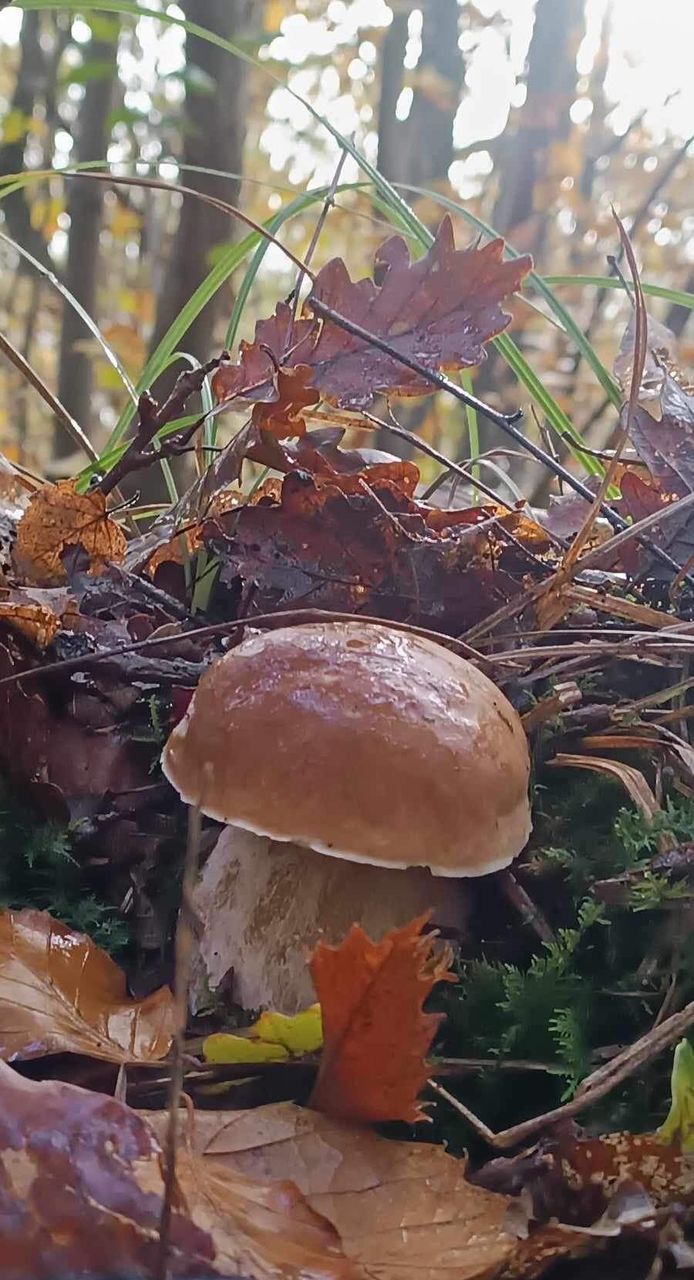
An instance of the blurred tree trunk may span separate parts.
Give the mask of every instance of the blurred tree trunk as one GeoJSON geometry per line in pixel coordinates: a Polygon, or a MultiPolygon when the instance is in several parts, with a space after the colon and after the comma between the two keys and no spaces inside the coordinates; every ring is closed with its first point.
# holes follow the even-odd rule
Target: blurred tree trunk
{"type": "MultiPolygon", "coordinates": [[[[420,58],[412,77],[413,97],[409,115],[405,121],[397,121],[395,110],[405,79],[404,59],[409,15],[414,5],[407,3],[398,6],[381,50],[378,167],[390,181],[412,186],[438,189],[447,185],[448,171],[453,158],[453,128],[463,86],[464,60],[458,44],[460,13],[458,0],[426,0],[422,7],[422,44],[420,58]]],[[[400,407],[400,420],[407,429],[416,431],[426,416],[428,401],[400,407]]],[[[378,446],[402,457],[413,452],[408,444],[382,431],[378,446]]],[[[424,212],[425,219],[435,226],[440,219],[440,209],[424,212]]]]}
{"type": "MultiPolygon", "coordinates": [[[[224,50],[192,35],[187,40],[188,85],[183,124],[183,163],[237,173],[242,172],[245,123],[246,66],[224,50]]],[[[211,268],[213,251],[234,239],[237,227],[232,217],[191,197],[184,198],[158,306],[152,350],[211,268]]],[[[247,32],[253,8],[251,0],[181,0],[186,17],[230,41],[247,32]]],[[[218,293],[192,324],[182,343],[188,352],[203,362],[212,355],[214,329],[222,310],[229,302],[218,293]]],[[[185,171],[181,180],[185,185],[228,202],[237,203],[241,181],[185,171]]]]}
{"type": "Polygon", "coordinates": [[[458,46],[460,10],[458,0],[428,0],[417,6],[409,0],[394,6],[393,20],[382,45],[380,71],[378,168],[391,181],[420,186],[435,185],[445,181],[453,158],[453,127],[462,91],[464,67],[462,54],[458,46]],[[422,45],[420,57],[414,73],[409,76],[413,89],[413,97],[409,115],[405,121],[398,121],[395,113],[398,100],[405,83],[404,59],[407,41],[409,16],[415,6],[422,9],[422,45]]]}
{"type": "MultiPolygon", "coordinates": [[[[240,174],[243,169],[247,67],[229,53],[197,37],[189,35],[186,47],[188,82],[182,129],[183,135],[182,163],[240,174]]],[[[213,265],[213,251],[236,238],[238,223],[229,215],[189,196],[183,199],[178,225],[169,252],[151,346],[153,351],[213,265]]],[[[230,41],[248,33],[254,8],[252,0],[180,0],[185,16],[230,41]]],[[[220,290],[193,322],[181,343],[184,350],[202,362],[213,356],[216,324],[225,310],[229,309],[229,296],[220,290]]],[[[238,203],[241,180],[185,171],[180,179],[185,185],[232,203],[238,203]]],[[[160,469],[151,468],[141,476],[140,494],[147,502],[167,500],[160,469]]],[[[171,388],[177,371],[173,369],[158,379],[154,393],[163,399],[171,388]]],[[[180,487],[184,487],[189,469],[184,458],[175,460],[172,466],[180,487]]]]}
{"type": "MultiPolygon", "coordinates": [[[[89,314],[95,317],[99,268],[99,243],[103,217],[104,185],[86,178],[74,178],[67,183],[70,223],[69,245],[64,279],[66,286],[89,314]]],[[[109,117],[114,101],[114,87],[117,77],[117,41],[92,39],[83,51],[84,63],[99,68],[99,74],[87,81],[75,129],[75,163],[105,160],[109,134],[109,117]]],[[[58,395],[63,404],[88,434],[91,406],[93,357],[78,350],[78,343],[86,338],[84,324],[72,307],[65,305],[62,320],[58,395]]],[[[57,458],[69,456],[74,446],[61,425],[55,424],[54,453],[57,458]]]]}
{"type": "Polygon", "coordinates": [[[523,248],[537,248],[542,239],[545,221],[543,208],[537,208],[536,190],[546,173],[551,144],[567,137],[570,129],[569,110],[577,87],[576,56],[585,23],[585,0],[537,0],[534,25],[527,61],[527,99],[517,114],[517,128],[510,130],[503,151],[500,193],[494,211],[493,224],[501,233],[513,238],[513,232],[528,223],[528,234],[523,237],[523,248]]]}
{"type": "MultiPolygon", "coordinates": [[[[40,44],[41,16],[39,12],[30,11],[24,14],[20,38],[20,60],[13,94],[7,115],[31,117],[36,103],[45,95],[47,69],[45,56],[40,44]]],[[[45,243],[39,229],[31,226],[30,209],[23,190],[19,190],[5,199],[3,206],[8,233],[44,265],[50,265],[45,243]]],[[[17,139],[0,146],[0,176],[23,171],[26,136],[23,131],[17,139]]],[[[19,271],[31,271],[30,265],[21,259],[19,271]]]]}

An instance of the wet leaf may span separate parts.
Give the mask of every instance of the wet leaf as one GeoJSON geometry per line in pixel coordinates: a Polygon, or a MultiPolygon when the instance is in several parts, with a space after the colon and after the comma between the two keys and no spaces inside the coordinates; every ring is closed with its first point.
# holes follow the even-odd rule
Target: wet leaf
{"type": "MultiPolygon", "coordinates": [[[[84,1280],[147,1280],[155,1273],[163,1184],[161,1151],[152,1131],[136,1113],[113,1099],[59,1082],[38,1083],[25,1079],[0,1062],[0,1182],[2,1205],[0,1224],[0,1274],[14,1280],[41,1280],[78,1275],[84,1280]]],[[[213,1263],[216,1251],[210,1235],[193,1223],[178,1189],[173,1202],[171,1274],[179,1280],[196,1280],[217,1273],[213,1263]]]]}
{"type": "Polygon", "coordinates": [[[34,495],[18,526],[14,557],[16,569],[31,582],[38,585],[50,585],[64,581],[67,575],[61,557],[67,548],[81,546],[88,555],[90,572],[99,573],[111,562],[120,562],[125,555],[126,541],[123,531],[106,513],[106,498],[99,492],[79,494],[72,480],[62,480],[53,485],[46,485],[34,495]]]}
{"type": "MultiPolygon", "coordinates": [[[[383,1280],[448,1280],[492,1280],[513,1255],[517,1240],[504,1229],[509,1199],[474,1186],[467,1181],[465,1163],[450,1156],[440,1147],[419,1143],[387,1141],[370,1131],[339,1123],[317,1112],[283,1103],[240,1112],[198,1112],[192,1131],[194,1150],[213,1166],[222,1161],[226,1167],[263,1182],[289,1179],[296,1184],[313,1210],[334,1226],[344,1251],[361,1278],[374,1277],[383,1280]]],[[[147,1114],[161,1134],[161,1118],[147,1114]]]]}
{"type": "Polygon", "coordinates": [[[253,422],[258,429],[280,439],[289,436],[301,436],[305,431],[305,420],[302,411],[317,404],[320,399],[320,394],[312,384],[312,370],[309,366],[299,365],[294,368],[278,368],[275,376],[276,400],[255,405],[253,412],[253,422]]]}
{"type": "Polygon", "coordinates": [[[167,1054],[174,1028],[173,996],[167,987],[140,1001],[127,999],[125,977],[114,962],[87,937],[74,931],[40,911],[0,912],[0,1056],[7,1061],[25,1060],[55,1053],[70,1052],[112,1062],[153,1062],[167,1054]]]}
{"type": "Polygon", "coordinates": [[[527,256],[504,262],[502,241],[456,251],[451,220],[447,217],[442,220],[433,245],[418,262],[411,262],[406,242],[396,235],[382,244],[375,258],[374,278],[352,282],[341,258],[333,259],[319,271],[302,317],[296,321],[289,306],[281,302],[272,317],[257,324],[254,343],[242,343],[239,364],[224,363],[214,377],[214,390],[218,400],[266,400],[272,393],[274,369],[305,365],[312,369],[313,383],[323,397],[343,407],[366,407],[378,392],[405,395],[426,395],[432,386],[392,357],[326,319],[319,323],[306,317],[313,302],[320,302],[388,342],[395,351],[416,360],[429,370],[451,370],[478,365],[484,357],[484,344],[508,325],[509,317],[499,305],[518,289],[532,262],[527,256]]]}
{"type": "Polygon", "coordinates": [[[232,1033],[218,1032],[205,1038],[202,1048],[204,1061],[214,1064],[232,1064],[265,1062],[285,1060],[289,1057],[288,1049],[276,1043],[268,1043],[232,1033]]]}
{"type": "Polygon", "coordinates": [[[423,1013],[423,1005],[436,983],[446,978],[451,956],[445,948],[437,953],[435,935],[422,933],[426,916],[391,931],[374,944],[357,924],[338,947],[319,942],[311,957],[310,970],[323,1015],[324,1047],[317,1080],[311,1097],[311,1106],[330,1116],[358,1123],[398,1120],[413,1123],[424,1117],[417,1099],[429,1076],[425,1058],[440,1020],[437,1015],[423,1013]]]}
{"type": "Polygon", "coordinates": [[[322,1014],[320,1004],[316,1003],[295,1015],[290,1016],[270,1010],[263,1012],[248,1032],[253,1038],[267,1043],[280,1045],[293,1054],[315,1053],[323,1046],[322,1014]]]}
{"type": "Polygon", "coordinates": [[[210,1234],[214,1244],[216,1269],[226,1275],[237,1274],[245,1280],[274,1280],[278,1276],[294,1280],[365,1280],[345,1256],[337,1231],[327,1218],[311,1207],[291,1180],[275,1180],[271,1185],[246,1177],[216,1161],[209,1161],[180,1151],[177,1160],[177,1177],[195,1224],[210,1234]]]}
{"type": "Polygon", "coordinates": [[[521,560],[515,545],[504,546],[504,522],[494,522],[494,528],[480,527],[476,513],[464,515],[470,523],[453,523],[440,531],[428,527],[426,514],[391,480],[376,480],[367,468],[354,483],[352,475],[314,478],[303,472],[291,472],[283,482],[279,504],[272,496],[204,524],[203,537],[207,549],[219,558],[221,583],[231,586],[240,578],[255,585],[254,607],[261,611],[304,606],[348,612],[363,611],[383,618],[407,621],[457,635],[523,590],[523,574],[534,566],[521,560]]]}
{"type": "MultiPolygon", "coordinates": [[[[164,1168],[160,1144],[144,1117],[114,1099],[59,1082],[33,1083],[0,1063],[0,1183],[2,1200],[0,1274],[14,1280],[52,1280],[75,1275],[84,1280],[149,1280],[158,1271],[159,1227],[164,1187],[164,1168]]],[[[359,1275],[343,1254],[335,1227],[308,1205],[300,1191],[290,1183],[261,1184],[214,1161],[205,1161],[180,1149],[177,1156],[168,1266],[172,1280],[196,1280],[215,1275],[242,1280],[348,1280],[359,1275]]],[[[163,1138],[166,1114],[159,1114],[159,1131],[163,1138]]]]}

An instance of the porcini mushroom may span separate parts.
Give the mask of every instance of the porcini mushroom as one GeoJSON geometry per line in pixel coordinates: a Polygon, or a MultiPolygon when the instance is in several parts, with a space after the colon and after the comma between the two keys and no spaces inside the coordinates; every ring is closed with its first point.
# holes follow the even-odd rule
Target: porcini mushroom
{"type": "Polygon", "coordinates": [[[235,998],[248,1009],[267,1004],[291,1013],[313,999],[305,956],[320,936],[335,942],[356,921],[374,938],[430,908],[438,925],[461,924],[462,879],[504,869],[524,847],[530,831],[528,744],[520,721],[506,697],[474,665],[439,644],[403,630],[357,621],[309,623],[250,636],[204,673],[184,719],[174,729],[163,751],[162,770],[185,801],[226,826],[202,874],[195,908],[202,921],[217,921],[201,939],[200,951],[212,987],[233,967],[235,998]]]}

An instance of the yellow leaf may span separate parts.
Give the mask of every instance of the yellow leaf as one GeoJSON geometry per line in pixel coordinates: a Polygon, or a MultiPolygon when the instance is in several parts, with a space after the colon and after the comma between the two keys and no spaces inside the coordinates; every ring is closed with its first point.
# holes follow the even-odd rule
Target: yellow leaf
{"type": "Polygon", "coordinates": [[[4,145],[11,145],[22,140],[33,126],[42,122],[34,122],[32,116],[25,113],[19,109],[15,109],[8,112],[2,119],[2,140],[4,145]]]}
{"type": "Polygon", "coordinates": [[[64,199],[57,197],[47,199],[38,198],[32,201],[30,208],[30,221],[32,228],[40,232],[44,240],[48,243],[56,232],[60,229],[59,218],[65,210],[64,199]]]}
{"type": "Polygon", "coordinates": [[[297,1055],[316,1052],[322,1047],[323,1041],[321,1006],[317,1003],[293,1016],[289,1016],[272,1011],[265,1011],[250,1029],[248,1034],[254,1039],[281,1046],[291,1053],[297,1055]]]}
{"type": "Polygon", "coordinates": [[[277,33],[280,29],[282,20],[286,14],[286,5],[283,0],[266,0],[263,22],[263,29],[265,33],[277,33]]]}
{"type": "Polygon", "coordinates": [[[206,1062],[216,1064],[257,1063],[283,1060],[289,1057],[288,1051],[279,1044],[273,1044],[230,1033],[215,1033],[206,1038],[203,1044],[203,1056],[206,1062]]]}
{"type": "Polygon", "coordinates": [[[119,358],[129,373],[137,375],[141,371],[146,359],[146,347],[141,335],[133,325],[115,323],[103,329],[103,337],[119,358]]]}
{"type": "Polygon", "coordinates": [[[115,240],[126,240],[132,237],[140,228],[142,224],[142,217],[135,211],[118,203],[115,207],[109,221],[109,228],[115,240]]]}

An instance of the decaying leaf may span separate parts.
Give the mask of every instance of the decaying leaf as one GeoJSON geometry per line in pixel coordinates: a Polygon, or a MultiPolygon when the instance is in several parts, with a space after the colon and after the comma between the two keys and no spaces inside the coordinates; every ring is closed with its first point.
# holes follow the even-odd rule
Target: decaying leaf
{"type": "MultiPolygon", "coordinates": [[[[512,1256],[517,1240],[504,1229],[509,1199],[474,1186],[467,1182],[465,1164],[433,1145],[388,1141],[367,1130],[344,1125],[314,1111],[283,1103],[240,1112],[198,1112],[191,1134],[194,1150],[215,1166],[219,1160],[227,1168],[263,1182],[293,1180],[314,1211],[334,1226],[344,1252],[362,1279],[409,1280],[493,1280],[512,1256]]],[[[147,1113],[158,1133],[162,1134],[162,1117],[147,1113]]]]}
{"type": "MultiPolygon", "coordinates": [[[[443,513],[450,522],[442,529],[428,527],[428,517],[390,480],[348,476],[315,478],[296,470],[284,478],[279,502],[271,497],[204,523],[203,540],[209,551],[219,557],[221,583],[232,586],[239,577],[255,585],[254,606],[260,611],[303,606],[349,612],[360,611],[391,620],[404,620],[456,635],[462,632],[523,590],[523,573],[539,569],[523,559],[515,544],[505,544],[504,519],[486,521],[479,512],[466,514],[466,521],[455,522],[454,513],[443,513]]],[[[506,518],[516,522],[516,512],[506,518]]]]}
{"type": "Polygon", "coordinates": [[[313,384],[323,397],[343,407],[366,407],[378,392],[405,395],[425,395],[432,386],[393,358],[326,319],[320,324],[306,317],[313,303],[321,303],[389,343],[395,351],[416,360],[429,370],[456,369],[478,365],[484,357],[484,344],[508,325],[509,317],[499,305],[517,290],[532,264],[529,256],[503,261],[503,241],[495,240],[482,247],[456,250],[451,220],[447,215],[440,224],[433,246],[420,260],[411,263],[406,241],[395,235],[379,247],[374,266],[374,278],[352,282],[341,259],[330,260],[317,275],[302,318],[295,320],[288,304],[280,303],[273,317],[258,323],[253,344],[242,344],[239,364],[224,363],[214,377],[214,391],[219,401],[236,399],[263,400],[273,397],[274,370],[304,365],[312,370],[313,384]]]}
{"type": "Polygon", "coordinates": [[[163,1058],[169,1049],[174,1027],[173,996],[167,987],[140,1001],[127,999],[125,977],[114,962],[87,937],[68,928],[44,912],[27,910],[0,912],[0,1057],[9,1062],[29,1059],[53,1053],[70,1052],[112,1062],[151,1062],[163,1058]]]}
{"type": "Polygon", "coordinates": [[[391,931],[378,943],[372,942],[358,925],[354,925],[341,944],[334,947],[319,942],[311,958],[310,969],[323,1014],[324,1046],[318,1077],[311,1098],[311,1105],[327,1115],[358,1123],[398,1120],[413,1123],[424,1117],[417,1100],[429,1074],[424,1060],[440,1018],[423,1012],[423,1005],[436,983],[446,978],[450,957],[446,949],[435,954],[435,936],[422,933],[426,916],[391,931]]]}
{"type": "MultiPolygon", "coordinates": [[[[58,1082],[33,1083],[0,1063],[0,1275],[11,1280],[59,1280],[70,1275],[89,1280],[150,1280],[157,1270],[160,1219],[164,1188],[162,1152],[154,1133],[143,1117],[115,1099],[58,1082]]],[[[181,1150],[178,1155],[167,1273],[176,1280],[197,1280],[218,1275],[241,1280],[318,1280],[350,1280],[358,1274],[343,1254],[335,1228],[308,1205],[292,1184],[262,1185],[215,1162],[205,1162],[181,1150]]]]}
{"type": "Polygon", "coordinates": [[[80,495],[72,480],[62,480],[53,485],[46,485],[35,494],[19,524],[13,558],[18,572],[36,585],[51,585],[66,580],[66,571],[61,558],[67,548],[81,546],[89,557],[91,573],[99,573],[109,563],[123,561],[127,544],[123,531],[107,514],[105,496],[98,491],[80,495]]]}
{"type": "MultiPolygon", "coordinates": [[[[34,1083],[0,1062],[0,1274],[10,1280],[43,1280],[78,1275],[86,1280],[148,1280],[154,1273],[158,1250],[158,1230],[163,1184],[160,1147],[148,1125],[134,1112],[113,1099],[59,1082],[34,1083]]],[[[213,1265],[215,1249],[210,1236],[192,1223],[180,1193],[176,1192],[173,1205],[171,1272],[180,1280],[194,1280],[217,1273],[213,1265]]]]}

